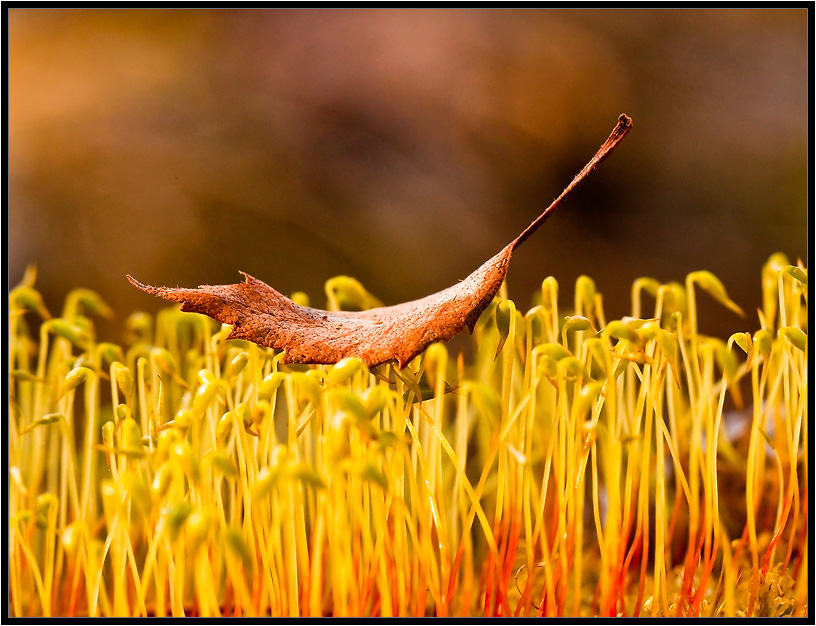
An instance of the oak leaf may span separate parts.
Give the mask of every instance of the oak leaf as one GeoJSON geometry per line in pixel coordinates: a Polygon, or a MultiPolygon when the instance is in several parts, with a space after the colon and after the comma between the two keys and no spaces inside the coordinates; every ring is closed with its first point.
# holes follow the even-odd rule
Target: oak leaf
{"type": "Polygon", "coordinates": [[[357,357],[370,367],[396,359],[400,369],[434,342],[448,340],[467,327],[471,333],[481,314],[491,302],[506,276],[512,252],[536,230],[560,205],[564,199],[616,146],[632,127],[632,119],[622,114],[612,133],[595,155],[548,208],[515,239],[461,282],[439,292],[414,301],[360,311],[328,311],[299,305],[264,283],[243,272],[245,283],[217,286],[203,285],[196,289],[159,287],[142,284],[128,274],[127,279],[142,291],[182,304],[181,311],[204,314],[232,327],[227,339],[242,339],[283,351],[283,363],[333,364],[346,357],[357,357]]]}

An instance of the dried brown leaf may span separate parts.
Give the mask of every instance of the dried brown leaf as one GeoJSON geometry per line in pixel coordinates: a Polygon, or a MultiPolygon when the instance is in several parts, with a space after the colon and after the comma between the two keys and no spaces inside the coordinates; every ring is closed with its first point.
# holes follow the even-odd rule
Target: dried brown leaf
{"type": "Polygon", "coordinates": [[[492,300],[505,278],[513,250],[530,236],[560,205],[566,196],[610,153],[631,128],[631,119],[622,114],[613,132],[595,155],[551,205],[514,240],[461,282],[439,292],[414,301],[357,312],[323,310],[299,305],[264,283],[244,273],[245,283],[216,286],[204,285],[196,289],[156,287],[140,283],[128,274],[127,279],[141,290],[166,299],[182,303],[182,311],[205,314],[222,323],[232,325],[228,339],[242,339],[284,351],[284,363],[333,364],[346,357],[358,357],[369,367],[396,359],[400,369],[434,342],[448,340],[466,328],[472,332],[479,317],[492,300]]]}

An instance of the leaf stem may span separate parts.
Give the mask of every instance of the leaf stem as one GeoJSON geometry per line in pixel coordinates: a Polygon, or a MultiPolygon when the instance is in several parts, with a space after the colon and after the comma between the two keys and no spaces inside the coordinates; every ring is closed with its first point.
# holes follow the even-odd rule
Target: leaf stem
{"type": "Polygon", "coordinates": [[[621,114],[615,127],[610,135],[592,158],[561,193],[510,245],[511,250],[515,248],[522,243],[540,227],[546,220],[562,203],[565,198],[615,149],[620,142],[631,129],[633,124],[631,119],[626,114],[621,114]]]}

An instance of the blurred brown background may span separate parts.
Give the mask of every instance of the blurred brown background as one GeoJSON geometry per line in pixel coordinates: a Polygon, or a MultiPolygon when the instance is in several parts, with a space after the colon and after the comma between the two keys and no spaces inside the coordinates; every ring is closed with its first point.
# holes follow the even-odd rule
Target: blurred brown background
{"type": "Polygon", "coordinates": [[[634,119],[634,129],[616,152],[541,230],[515,253],[508,277],[510,294],[523,311],[545,276],[556,276],[566,306],[577,275],[590,274],[603,294],[608,319],[627,314],[631,281],[641,275],[680,281],[692,270],[711,269],[751,318],[746,322],[703,297],[701,331],[721,335],[757,327],[760,265],[775,251],[805,258],[807,223],[808,62],[807,10],[9,10],[9,286],[14,286],[32,261],[39,267],[38,286],[56,315],[68,290],[80,286],[97,290],[119,316],[106,330],[119,333],[122,319],[135,309],[154,311],[166,304],[139,292],[125,281],[126,272],[152,284],[191,286],[241,281],[240,268],[285,293],[304,289],[316,306],[324,306],[323,281],[336,274],[353,274],[388,305],[423,296],[460,280],[510,241],[553,199],[601,144],[623,111],[634,119]]]}

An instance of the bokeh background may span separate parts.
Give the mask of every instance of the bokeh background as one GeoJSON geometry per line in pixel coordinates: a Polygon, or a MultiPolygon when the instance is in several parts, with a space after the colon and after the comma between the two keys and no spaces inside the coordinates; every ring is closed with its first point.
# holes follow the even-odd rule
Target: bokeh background
{"type": "Polygon", "coordinates": [[[747,322],[702,296],[701,331],[721,335],[757,328],[761,264],[776,250],[807,261],[808,12],[803,10],[10,10],[8,14],[8,199],[9,285],[18,284],[28,263],[37,263],[39,288],[57,315],[67,292],[79,286],[95,289],[116,309],[118,319],[102,330],[118,341],[123,319],[134,310],[155,311],[166,304],[129,286],[125,273],[152,284],[189,286],[237,282],[243,269],[285,293],[306,290],[315,306],[324,306],[323,282],[336,274],[354,275],[387,304],[417,298],[457,282],[508,243],[556,196],[604,140],[622,111],[634,118],[634,129],[615,153],[514,256],[508,277],[509,294],[523,311],[546,276],[556,276],[566,305],[580,273],[594,277],[610,319],[628,314],[630,283],[640,275],[681,282],[690,270],[712,270],[750,317],[747,322]]]}

